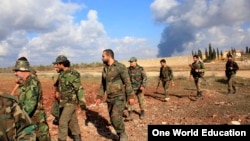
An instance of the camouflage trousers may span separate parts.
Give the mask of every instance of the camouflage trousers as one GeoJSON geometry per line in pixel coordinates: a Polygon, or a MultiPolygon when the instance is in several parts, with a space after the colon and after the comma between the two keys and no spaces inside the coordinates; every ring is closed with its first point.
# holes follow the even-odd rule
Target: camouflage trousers
{"type": "Polygon", "coordinates": [[[39,141],[51,141],[51,137],[49,131],[49,127],[47,123],[45,122],[41,122],[43,123],[39,123],[35,125],[37,126],[35,131],[36,135],[36,140],[39,141]]]}
{"type": "Polygon", "coordinates": [[[170,83],[170,81],[166,81],[162,80],[162,84],[164,91],[165,98],[169,97],[168,96],[168,92],[170,83]]]}
{"type": "MultiPolygon", "coordinates": [[[[134,91],[137,97],[140,109],[141,110],[145,110],[145,103],[144,94],[145,92],[141,90],[136,90],[134,91]]],[[[126,107],[128,111],[132,111],[133,110],[133,106],[127,103],[126,102],[126,107]]]]}
{"type": "Polygon", "coordinates": [[[107,99],[108,110],[110,118],[111,123],[116,131],[118,133],[116,134],[123,133],[125,132],[125,127],[123,119],[123,111],[125,107],[125,96],[119,96],[111,99],[107,99]]]}
{"type": "Polygon", "coordinates": [[[50,141],[51,139],[49,131],[49,127],[47,123],[47,119],[46,114],[44,110],[39,110],[41,111],[37,111],[31,118],[32,122],[36,125],[36,131],[35,129],[36,136],[36,140],[39,141],[50,141]]]}
{"type": "Polygon", "coordinates": [[[198,77],[194,77],[194,81],[196,88],[197,92],[200,92],[201,91],[200,84],[200,79],[202,79],[198,77]]]}
{"type": "Polygon", "coordinates": [[[59,119],[60,114],[59,105],[59,101],[58,100],[54,100],[51,111],[51,113],[55,118],[59,119]]]}
{"type": "Polygon", "coordinates": [[[227,77],[228,85],[228,92],[231,92],[232,88],[233,89],[235,93],[236,89],[235,84],[235,74],[232,75],[227,77]]]}
{"type": "Polygon", "coordinates": [[[70,129],[71,134],[74,135],[80,135],[80,129],[76,112],[76,104],[66,103],[63,108],[60,116],[58,130],[58,139],[62,140],[66,140],[68,135],[68,129],[70,129]]]}

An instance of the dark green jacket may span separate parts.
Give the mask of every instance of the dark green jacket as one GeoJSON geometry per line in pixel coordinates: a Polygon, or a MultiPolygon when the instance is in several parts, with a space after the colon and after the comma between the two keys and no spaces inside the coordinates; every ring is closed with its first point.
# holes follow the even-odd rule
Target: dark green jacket
{"type": "Polygon", "coordinates": [[[165,81],[169,81],[174,79],[173,71],[172,71],[171,67],[167,66],[165,67],[161,67],[160,70],[160,75],[159,76],[160,80],[165,81]]]}
{"type": "Polygon", "coordinates": [[[36,75],[32,74],[28,76],[26,80],[19,84],[18,91],[18,99],[22,106],[25,111],[29,115],[33,122],[38,123],[46,122],[46,115],[45,110],[43,104],[43,100],[41,84],[36,75]]]}
{"type": "Polygon", "coordinates": [[[85,105],[86,103],[85,101],[84,90],[82,86],[81,81],[80,73],[73,69],[70,68],[65,71],[61,72],[60,73],[58,77],[58,83],[60,99],[60,106],[62,107],[67,103],[77,104],[82,105],[82,104],[85,105]]]}
{"type": "Polygon", "coordinates": [[[109,99],[109,98],[111,99],[118,96],[125,96],[129,99],[132,97],[134,97],[134,93],[132,88],[128,71],[125,65],[120,63],[115,60],[115,61],[111,66],[105,65],[104,66],[102,73],[101,83],[100,87],[99,92],[96,97],[102,99],[105,93],[107,94],[107,98],[109,99]]]}
{"type": "Polygon", "coordinates": [[[191,65],[191,69],[190,74],[191,75],[194,77],[203,77],[205,72],[205,66],[203,62],[199,61],[195,62],[194,61],[191,65]],[[197,69],[200,71],[198,72],[194,71],[197,69]]]}
{"type": "Polygon", "coordinates": [[[134,90],[138,90],[141,87],[146,87],[147,79],[147,77],[146,72],[145,72],[143,67],[137,64],[135,67],[130,66],[129,68],[128,66],[128,74],[129,72],[132,87],[134,90]]]}

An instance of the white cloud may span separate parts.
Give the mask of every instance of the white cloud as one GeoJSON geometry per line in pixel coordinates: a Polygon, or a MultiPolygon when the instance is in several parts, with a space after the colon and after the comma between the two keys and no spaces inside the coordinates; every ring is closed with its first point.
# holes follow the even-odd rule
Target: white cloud
{"type": "Polygon", "coordinates": [[[1,21],[0,26],[0,60],[6,63],[1,63],[0,67],[13,66],[17,58],[21,56],[27,57],[32,65],[48,65],[55,61],[56,57],[60,54],[66,55],[72,63],[93,62],[101,61],[102,49],[111,48],[115,51],[116,59],[120,60],[127,59],[131,56],[137,56],[139,50],[143,58],[156,56],[157,52],[157,48],[147,45],[148,40],[147,39],[132,37],[126,37],[119,39],[111,39],[108,35],[102,23],[98,19],[98,11],[90,9],[86,15],[86,19],[80,19],[79,23],[74,22],[74,13],[78,10],[82,11],[86,10],[84,4],[69,3],[65,3],[59,0],[15,0],[15,2],[8,0],[0,0],[0,7],[1,15],[0,18],[1,21]]]}

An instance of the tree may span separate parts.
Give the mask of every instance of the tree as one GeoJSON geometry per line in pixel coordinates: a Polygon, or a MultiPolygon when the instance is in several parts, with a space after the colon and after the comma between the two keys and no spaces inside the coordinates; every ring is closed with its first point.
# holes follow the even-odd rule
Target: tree
{"type": "Polygon", "coordinates": [[[223,52],[221,50],[220,55],[222,59],[223,57],[223,52]]]}
{"type": "Polygon", "coordinates": [[[220,57],[219,49],[217,47],[216,58],[219,59],[220,57]]]}
{"type": "Polygon", "coordinates": [[[203,59],[202,54],[202,52],[199,48],[198,50],[198,54],[197,55],[202,59],[203,59]]]}
{"type": "Polygon", "coordinates": [[[209,43],[209,51],[208,49],[209,58],[207,59],[212,60],[213,58],[213,53],[211,43],[209,43]]]}
{"type": "Polygon", "coordinates": [[[208,52],[206,47],[205,50],[205,56],[207,60],[209,57],[208,52]]]}
{"type": "Polygon", "coordinates": [[[245,54],[248,54],[250,52],[248,46],[246,46],[246,49],[245,54]]]}

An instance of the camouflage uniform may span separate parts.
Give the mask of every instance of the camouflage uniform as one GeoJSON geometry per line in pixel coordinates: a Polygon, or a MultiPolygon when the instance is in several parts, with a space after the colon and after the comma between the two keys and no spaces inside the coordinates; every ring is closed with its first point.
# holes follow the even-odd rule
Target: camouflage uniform
{"type": "MultiPolygon", "coordinates": [[[[140,87],[142,87],[146,88],[147,78],[146,72],[145,72],[143,67],[137,64],[136,65],[135,67],[132,66],[128,67],[128,71],[130,78],[132,87],[138,99],[139,105],[141,112],[140,118],[142,118],[144,117],[145,107],[145,101],[144,96],[145,90],[141,90],[140,87]]],[[[129,117],[131,117],[132,106],[128,104],[127,106],[129,113],[129,117]]],[[[137,59],[132,57],[129,61],[137,61],[137,59]]]]}
{"type": "Polygon", "coordinates": [[[123,134],[125,134],[125,128],[123,119],[122,114],[123,116],[123,111],[125,107],[126,97],[129,99],[134,97],[134,93],[131,84],[128,72],[126,66],[122,64],[115,60],[115,61],[111,66],[105,65],[102,72],[102,76],[100,88],[99,92],[97,95],[97,99],[102,99],[105,92],[107,95],[107,100],[108,108],[110,119],[111,122],[118,135],[123,134]]]}
{"type": "Polygon", "coordinates": [[[228,60],[225,67],[226,67],[225,73],[227,78],[228,84],[228,94],[230,94],[232,89],[233,89],[233,93],[236,93],[235,81],[235,77],[236,73],[239,68],[238,64],[234,61],[232,60],[230,61],[228,60]]]}
{"type": "MultiPolygon", "coordinates": [[[[19,83],[18,90],[18,98],[21,105],[24,110],[29,116],[31,118],[32,122],[36,124],[36,132],[37,140],[42,141],[49,141],[51,140],[49,132],[49,127],[47,123],[47,118],[43,104],[43,100],[41,84],[36,75],[30,73],[30,74],[26,79],[19,83]]],[[[27,61],[20,61],[20,60],[16,62],[15,72],[16,71],[30,71],[29,64],[27,61]],[[24,65],[27,64],[27,66],[24,65]]]]}
{"type": "Polygon", "coordinates": [[[11,95],[0,92],[0,140],[3,141],[36,141],[35,126],[25,111],[18,105],[18,101],[11,95]]]}
{"type": "Polygon", "coordinates": [[[168,91],[171,80],[172,82],[174,78],[172,69],[170,68],[172,67],[166,66],[165,67],[161,67],[160,70],[159,78],[162,82],[162,86],[163,86],[164,90],[165,100],[168,96],[168,91]]]}
{"type": "MultiPolygon", "coordinates": [[[[53,124],[58,125],[59,125],[60,110],[59,105],[59,100],[57,99],[55,99],[52,106],[51,113],[55,118],[53,121],[53,124]]],[[[55,93],[59,91],[58,88],[59,83],[58,78],[54,84],[55,93]]],[[[61,74],[60,72],[59,75],[61,74]]]]}
{"type": "MultiPolygon", "coordinates": [[[[63,141],[67,139],[68,133],[68,129],[70,129],[70,131],[74,140],[81,140],[80,129],[77,116],[76,111],[77,104],[79,104],[82,109],[86,109],[86,105],[84,94],[84,90],[81,84],[81,82],[80,73],[75,70],[71,68],[67,68],[67,69],[61,72],[58,78],[59,101],[60,112],[59,127],[58,126],[59,131],[58,135],[58,139],[63,141]]],[[[60,62],[68,61],[66,57],[61,55],[59,56],[58,56],[55,63],[59,63],[60,65],[60,62]]]]}
{"type": "Polygon", "coordinates": [[[204,63],[198,60],[197,62],[193,62],[191,65],[191,68],[190,75],[193,77],[194,81],[197,91],[197,95],[198,97],[202,96],[202,92],[200,86],[200,78],[204,76],[205,68],[205,67],[204,63]],[[199,72],[194,71],[196,70],[199,70],[199,72]]]}

